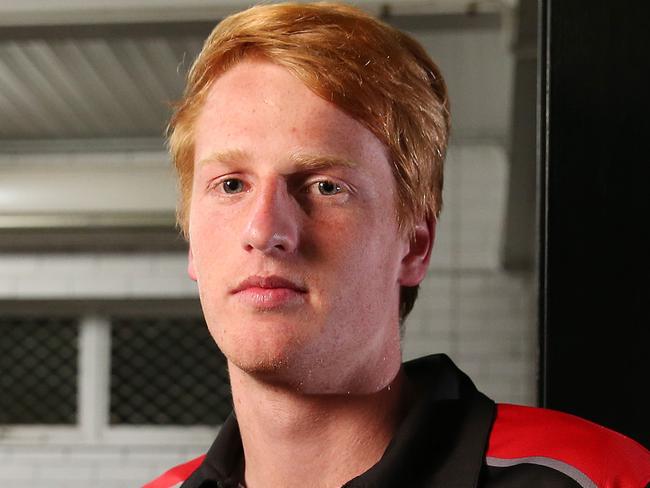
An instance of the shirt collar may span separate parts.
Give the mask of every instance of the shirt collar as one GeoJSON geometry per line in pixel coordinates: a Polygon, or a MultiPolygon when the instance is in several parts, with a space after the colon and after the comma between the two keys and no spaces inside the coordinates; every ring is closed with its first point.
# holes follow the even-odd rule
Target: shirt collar
{"type": "Polygon", "coordinates": [[[494,403],[478,391],[468,377],[454,365],[445,354],[429,356],[405,363],[404,367],[406,375],[417,388],[419,393],[383,456],[377,464],[363,474],[347,483],[344,488],[370,487],[419,486],[442,488],[473,488],[477,486],[495,413],[494,403]]]}

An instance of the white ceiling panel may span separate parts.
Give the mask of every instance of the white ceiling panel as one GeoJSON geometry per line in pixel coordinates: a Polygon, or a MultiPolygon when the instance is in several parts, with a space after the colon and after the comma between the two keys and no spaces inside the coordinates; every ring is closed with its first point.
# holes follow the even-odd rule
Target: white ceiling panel
{"type": "MultiPolygon", "coordinates": [[[[14,148],[18,141],[72,139],[79,140],[118,138],[122,140],[150,138],[160,141],[171,110],[169,105],[180,97],[184,83],[184,75],[216,21],[174,23],[70,25],[15,27],[0,27],[0,152],[3,152],[2,141],[10,141],[14,148]]],[[[484,59],[498,57],[499,63],[507,58],[508,41],[501,33],[498,14],[483,15],[413,16],[391,17],[402,28],[413,31],[440,62],[450,82],[450,89],[464,95],[455,97],[455,107],[463,106],[457,100],[473,106],[495,100],[507,108],[507,102],[493,93],[486,96],[477,86],[496,86],[499,94],[498,83],[481,83],[466,74],[489,72],[498,76],[509,69],[507,63],[497,69],[484,59]],[[456,70],[463,74],[454,77],[456,70]],[[454,82],[457,77],[462,83],[454,82]]],[[[455,117],[455,129],[487,134],[496,122],[478,117],[455,117]]],[[[490,113],[492,119],[498,108],[487,107],[480,113],[490,113]]]]}
{"type": "Polygon", "coordinates": [[[185,24],[177,35],[173,25],[138,25],[120,26],[114,31],[107,25],[95,32],[86,26],[63,28],[34,27],[21,31],[15,28],[0,30],[0,140],[67,139],[115,137],[122,138],[161,137],[170,109],[170,103],[180,96],[184,82],[184,75],[212,24],[200,23],[194,28],[185,24]]]}

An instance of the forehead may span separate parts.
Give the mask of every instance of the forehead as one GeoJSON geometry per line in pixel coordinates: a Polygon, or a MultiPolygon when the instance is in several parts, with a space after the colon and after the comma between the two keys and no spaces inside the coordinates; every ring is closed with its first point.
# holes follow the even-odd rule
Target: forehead
{"type": "Polygon", "coordinates": [[[263,147],[269,156],[288,151],[316,154],[324,153],[355,161],[367,160],[371,161],[382,160],[387,165],[387,152],[384,146],[368,129],[334,105],[315,94],[301,81],[286,69],[272,62],[256,59],[246,59],[233,67],[212,83],[195,125],[195,162],[214,152],[258,149],[263,147]]]}

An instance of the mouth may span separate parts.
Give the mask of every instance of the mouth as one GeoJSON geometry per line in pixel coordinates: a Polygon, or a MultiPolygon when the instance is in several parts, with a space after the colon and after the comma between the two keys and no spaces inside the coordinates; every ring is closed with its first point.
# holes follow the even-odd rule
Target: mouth
{"type": "Polygon", "coordinates": [[[297,305],[304,303],[305,298],[307,294],[307,288],[300,284],[289,279],[278,276],[250,276],[241,282],[237,287],[232,290],[231,294],[235,296],[242,302],[257,309],[268,310],[297,305]]]}

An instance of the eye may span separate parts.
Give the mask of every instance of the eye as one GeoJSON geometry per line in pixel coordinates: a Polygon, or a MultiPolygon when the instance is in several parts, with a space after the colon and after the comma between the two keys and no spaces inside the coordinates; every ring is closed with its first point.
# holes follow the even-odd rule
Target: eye
{"type": "Polygon", "coordinates": [[[244,189],[244,183],[242,180],[234,178],[230,178],[221,182],[220,185],[223,189],[224,193],[231,194],[241,193],[244,189]]]}
{"type": "Polygon", "coordinates": [[[341,186],[336,183],[329,180],[323,180],[315,183],[315,187],[316,186],[320,194],[326,196],[330,196],[335,195],[341,192],[342,190],[341,186]]]}

